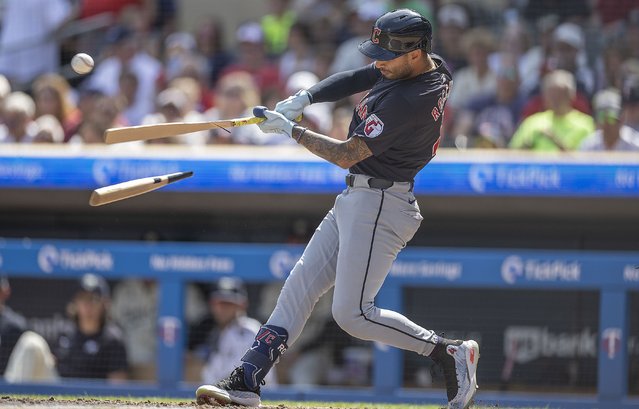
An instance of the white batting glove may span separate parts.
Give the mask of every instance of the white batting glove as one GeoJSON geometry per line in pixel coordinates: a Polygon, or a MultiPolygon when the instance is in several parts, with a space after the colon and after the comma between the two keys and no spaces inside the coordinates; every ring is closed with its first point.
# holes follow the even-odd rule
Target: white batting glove
{"type": "Polygon", "coordinates": [[[278,112],[267,110],[263,110],[263,116],[267,119],[262,122],[257,124],[261,131],[265,133],[280,133],[285,134],[291,137],[293,127],[295,123],[286,118],[284,115],[278,112]]]}
{"type": "Polygon", "coordinates": [[[284,100],[277,103],[275,107],[275,111],[282,114],[288,119],[293,120],[299,117],[302,113],[305,107],[311,104],[311,97],[307,90],[299,90],[295,95],[291,96],[284,100]]]}

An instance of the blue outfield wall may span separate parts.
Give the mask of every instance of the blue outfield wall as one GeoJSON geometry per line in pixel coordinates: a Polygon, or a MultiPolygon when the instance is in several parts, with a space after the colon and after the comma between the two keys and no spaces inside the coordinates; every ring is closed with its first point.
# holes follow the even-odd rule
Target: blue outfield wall
{"type": "MultiPolygon", "coordinates": [[[[235,275],[251,282],[265,282],[285,279],[303,250],[302,246],[284,245],[120,242],[106,241],[23,240],[8,239],[0,241],[0,271],[10,276],[49,278],[76,277],[88,271],[97,272],[110,279],[135,276],[157,278],[160,287],[158,383],[115,385],[85,381],[69,382],[62,385],[16,385],[0,384],[0,391],[7,393],[48,393],[192,397],[192,386],[181,383],[185,334],[182,318],[184,287],[186,282],[214,280],[221,275],[235,275]]],[[[377,300],[381,306],[402,310],[402,288],[412,286],[456,288],[529,289],[595,290],[600,293],[597,396],[569,395],[523,394],[511,392],[478,392],[477,401],[502,406],[542,406],[568,408],[626,408],[639,406],[639,399],[627,397],[628,373],[627,368],[628,350],[619,346],[628,344],[628,292],[639,290],[639,252],[600,252],[513,250],[485,250],[409,248],[401,252],[377,300]]],[[[317,388],[298,390],[284,386],[264,392],[264,399],[371,401],[426,403],[442,403],[442,391],[426,391],[404,390],[401,386],[402,360],[400,351],[393,348],[375,348],[373,387],[366,389],[317,388]]]]}
{"type": "MultiPolygon", "coordinates": [[[[216,150],[201,149],[204,153],[175,148],[177,152],[164,151],[138,152],[132,150],[110,152],[105,148],[101,154],[88,150],[47,150],[40,152],[25,151],[0,153],[0,188],[57,189],[91,189],[133,179],[183,171],[194,171],[195,177],[167,187],[168,190],[192,192],[297,193],[304,194],[337,192],[343,189],[346,171],[295,149],[281,150],[251,150],[239,157],[237,151],[220,149],[216,150]]],[[[415,189],[419,194],[438,195],[477,196],[598,197],[639,198],[639,159],[630,155],[587,156],[575,154],[537,156],[499,152],[492,154],[466,155],[442,151],[417,177],[415,189]]]]}

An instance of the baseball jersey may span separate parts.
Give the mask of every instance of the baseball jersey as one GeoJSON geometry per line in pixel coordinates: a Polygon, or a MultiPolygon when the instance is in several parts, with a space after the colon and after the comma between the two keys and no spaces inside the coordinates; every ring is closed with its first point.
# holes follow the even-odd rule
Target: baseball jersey
{"type": "MultiPolygon", "coordinates": [[[[378,80],[355,108],[348,135],[363,138],[373,155],[355,165],[350,169],[351,173],[368,175],[393,181],[404,182],[413,181],[416,174],[434,157],[440,141],[440,132],[444,107],[450,91],[452,76],[439,56],[431,55],[437,67],[433,70],[409,79],[389,80],[377,74],[378,80]]],[[[369,69],[379,72],[372,64],[369,69]]]]}
{"type": "Polygon", "coordinates": [[[62,334],[53,346],[52,351],[57,360],[57,369],[60,377],[87,378],[96,378],[105,379],[111,372],[127,370],[127,359],[126,352],[119,329],[112,325],[106,324],[101,332],[88,336],[81,333],[76,329],[69,333],[62,334]]]}

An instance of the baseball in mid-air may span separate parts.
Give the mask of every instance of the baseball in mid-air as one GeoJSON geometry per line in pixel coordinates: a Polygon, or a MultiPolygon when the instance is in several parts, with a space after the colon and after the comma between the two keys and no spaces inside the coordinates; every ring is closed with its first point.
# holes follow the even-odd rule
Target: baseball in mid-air
{"type": "Polygon", "coordinates": [[[85,74],[90,73],[94,66],[94,61],[92,57],[85,53],[79,53],[74,55],[71,61],[71,66],[74,71],[78,74],[85,74]]]}

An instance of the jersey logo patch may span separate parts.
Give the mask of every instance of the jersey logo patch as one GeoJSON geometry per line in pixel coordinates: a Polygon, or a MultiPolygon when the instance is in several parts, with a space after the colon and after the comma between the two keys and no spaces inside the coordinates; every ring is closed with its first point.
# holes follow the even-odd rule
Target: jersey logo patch
{"type": "Polygon", "coordinates": [[[384,124],[375,114],[371,114],[366,120],[364,128],[364,132],[365,136],[370,138],[374,138],[378,136],[383,132],[384,124]]]}

